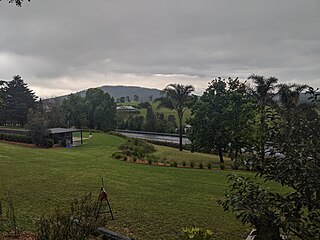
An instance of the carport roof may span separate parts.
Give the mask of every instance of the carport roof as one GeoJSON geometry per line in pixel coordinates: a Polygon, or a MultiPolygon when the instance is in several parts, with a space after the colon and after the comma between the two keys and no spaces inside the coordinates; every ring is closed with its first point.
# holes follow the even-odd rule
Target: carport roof
{"type": "Polygon", "coordinates": [[[78,132],[82,131],[82,129],[68,128],[52,128],[48,130],[52,133],[51,134],[67,133],[74,132],[78,132]]]}

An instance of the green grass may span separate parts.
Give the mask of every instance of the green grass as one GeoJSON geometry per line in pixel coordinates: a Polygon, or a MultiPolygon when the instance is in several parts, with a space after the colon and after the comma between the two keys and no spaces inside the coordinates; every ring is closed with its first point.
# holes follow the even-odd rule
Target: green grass
{"type": "MultiPolygon", "coordinates": [[[[186,162],[188,167],[190,162],[194,162],[196,166],[200,163],[204,163],[204,168],[206,168],[207,164],[207,163],[211,163],[213,167],[218,168],[220,164],[219,156],[210,154],[198,153],[196,152],[192,153],[189,151],[185,150],[181,152],[177,149],[169,147],[155,145],[157,151],[156,152],[152,154],[159,158],[161,160],[170,162],[175,161],[179,164],[181,165],[184,160],[186,162]]],[[[231,162],[230,158],[226,157],[224,157],[225,163],[223,163],[227,166],[230,166],[232,162],[231,162]]]]}
{"type": "MultiPolygon", "coordinates": [[[[74,197],[79,197],[89,192],[98,193],[102,176],[108,191],[116,221],[110,221],[107,227],[112,230],[131,236],[137,239],[175,239],[183,227],[195,226],[212,229],[216,239],[230,240],[235,239],[244,239],[249,231],[249,227],[244,227],[236,220],[232,214],[224,212],[217,202],[222,196],[227,185],[227,176],[231,171],[212,170],[186,169],[145,165],[138,164],[112,159],[111,154],[118,150],[118,146],[125,140],[111,135],[94,133],[93,139],[87,141],[86,145],[69,149],[64,148],[44,149],[24,147],[0,142],[0,199],[6,190],[12,192],[20,226],[26,229],[33,230],[40,216],[53,210],[57,204],[64,205],[74,197]]],[[[171,154],[176,158],[188,157],[189,153],[177,153],[175,149],[171,150],[164,147],[158,147],[158,155],[171,154]]],[[[240,173],[247,176],[254,176],[249,173],[240,173]]],[[[203,158],[211,159],[212,155],[203,158]]],[[[193,157],[199,155],[189,154],[193,157]]]]}

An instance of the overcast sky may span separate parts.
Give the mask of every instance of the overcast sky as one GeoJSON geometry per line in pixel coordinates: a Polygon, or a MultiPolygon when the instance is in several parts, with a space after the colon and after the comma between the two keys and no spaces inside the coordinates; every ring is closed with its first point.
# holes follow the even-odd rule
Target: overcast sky
{"type": "Polygon", "coordinates": [[[22,9],[4,0],[0,1],[0,79],[11,79],[13,75],[19,74],[40,97],[56,96],[92,87],[104,85],[136,85],[163,89],[167,84],[175,82],[194,85],[199,93],[205,89],[209,81],[218,76],[247,78],[251,73],[278,77],[280,82],[293,82],[320,87],[320,0],[162,0],[32,0],[23,4],[22,9]]]}

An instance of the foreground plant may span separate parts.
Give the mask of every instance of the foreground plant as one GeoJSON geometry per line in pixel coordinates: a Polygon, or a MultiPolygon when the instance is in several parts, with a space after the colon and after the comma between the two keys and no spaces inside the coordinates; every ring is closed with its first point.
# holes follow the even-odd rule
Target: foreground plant
{"type": "MultiPolygon", "coordinates": [[[[230,177],[231,183],[224,198],[220,203],[226,211],[233,211],[242,222],[252,224],[257,230],[255,239],[264,240],[268,240],[281,239],[281,232],[288,236],[294,236],[300,239],[309,240],[320,239],[320,126],[320,117],[316,110],[316,104],[300,104],[292,97],[292,103],[280,102],[279,110],[274,113],[273,119],[278,119],[278,121],[273,121],[269,128],[269,140],[266,146],[267,151],[265,155],[255,159],[256,168],[258,172],[257,176],[266,181],[275,181],[288,188],[288,193],[278,194],[272,192],[264,189],[258,184],[248,179],[234,176],[230,177]]],[[[286,88],[286,97],[291,95],[290,88],[286,88]]],[[[318,101],[316,97],[314,101],[318,101]]]]}
{"type": "Polygon", "coordinates": [[[193,228],[184,228],[182,231],[183,235],[182,239],[186,240],[190,239],[197,240],[208,240],[213,239],[213,234],[211,230],[205,230],[195,227],[191,227],[193,228]]]}
{"type": "Polygon", "coordinates": [[[95,231],[99,227],[105,226],[107,222],[105,216],[101,216],[97,215],[97,200],[92,198],[91,193],[82,199],[74,199],[70,206],[70,209],[64,210],[66,209],[57,208],[54,212],[47,216],[45,216],[40,219],[37,234],[37,240],[83,240],[90,239],[90,237],[95,231]]]}

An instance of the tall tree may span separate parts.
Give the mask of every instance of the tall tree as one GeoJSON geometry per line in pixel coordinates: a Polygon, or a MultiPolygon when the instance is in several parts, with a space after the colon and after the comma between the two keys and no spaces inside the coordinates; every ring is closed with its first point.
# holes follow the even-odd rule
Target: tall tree
{"type": "Polygon", "coordinates": [[[36,104],[36,100],[37,98],[32,90],[29,89],[27,85],[19,75],[14,76],[12,81],[6,83],[6,87],[4,88],[5,100],[5,112],[8,123],[14,124],[25,125],[27,121],[27,117],[29,110],[35,108],[36,104]]]}
{"type": "Polygon", "coordinates": [[[279,194],[265,189],[260,185],[242,177],[232,177],[229,189],[226,194],[224,199],[221,203],[225,210],[230,210],[236,213],[237,218],[244,223],[248,223],[255,226],[257,239],[269,240],[282,239],[280,235],[281,231],[291,239],[292,234],[299,239],[309,240],[320,239],[320,154],[319,150],[320,144],[320,117],[315,108],[315,105],[308,105],[307,112],[305,106],[297,103],[297,89],[299,93],[299,88],[287,86],[280,86],[281,91],[280,100],[280,109],[272,113],[281,120],[273,121],[270,125],[268,133],[271,140],[266,144],[270,151],[267,161],[263,159],[258,159],[261,164],[257,169],[261,180],[277,182],[284,186],[289,187],[290,191],[279,194]],[[290,130],[288,135],[288,120],[290,120],[290,130]]]}
{"type": "Polygon", "coordinates": [[[274,77],[265,78],[264,76],[252,75],[247,79],[251,79],[255,85],[253,91],[253,95],[257,102],[258,106],[259,120],[259,124],[258,131],[259,135],[257,141],[258,142],[257,147],[258,153],[259,151],[260,158],[265,159],[265,145],[268,139],[267,138],[268,127],[267,123],[268,119],[268,115],[270,114],[270,107],[273,103],[273,99],[275,95],[274,90],[275,90],[278,79],[274,77]]]}
{"type": "Polygon", "coordinates": [[[157,101],[159,101],[158,108],[165,107],[170,109],[174,109],[177,112],[179,125],[179,150],[182,151],[182,145],[183,123],[183,116],[187,108],[186,104],[189,99],[192,92],[194,91],[194,87],[190,85],[173,84],[169,84],[163,91],[163,97],[158,99],[157,101]]]}
{"type": "Polygon", "coordinates": [[[192,127],[189,136],[192,142],[193,149],[203,149],[209,152],[218,151],[220,162],[224,163],[223,154],[230,148],[236,157],[242,148],[248,147],[250,138],[252,137],[252,130],[250,122],[253,117],[253,113],[254,106],[252,103],[245,84],[240,82],[238,78],[234,79],[230,78],[227,80],[219,78],[213,80],[209,85],[202,97],[191,107],[192,117],[189,121],[192,127]]]}
{"type": "Polygon", "coordinates": [[[146,119],[144,128],[146,131],[150,131],[154,132],[156,129],[156,117],[151,106],[147,108],[146,119]]]}
{"type": "Polygon", "coordinates": [[[68,96],[68,98],[63,101],[62,106],[63,110],[65,113],[66,122],[68,126],[74,126],[78,128],[81,128],[87,126],[87,116],[88,108],[84,100],[85,99],[80,96],[75,94],[72,94],[68,96]]]}
{"type": "Polygon", "coordinates": [[[57,98],[58,99],[51,99],[46,101],[43,105],[45,114],[48,124],[48,126],[52,128],[59,127],[66,127],[66,124],[65,113],[62,106],[62,102],[61,100],[57,98]]]}
{"type": "Polygon", "coordinates": [[[104,100],[104,91],[99,88],[90,88],[92,89],[88,89],[86,93],[85,100],[86,103],[88,108],[88,117],[87,115],[88,124],[87,122],[88,128],[94,129],[93,128],[95,127],[94,118],[94,114],[96,110],[96,109],[104,100]]]}

